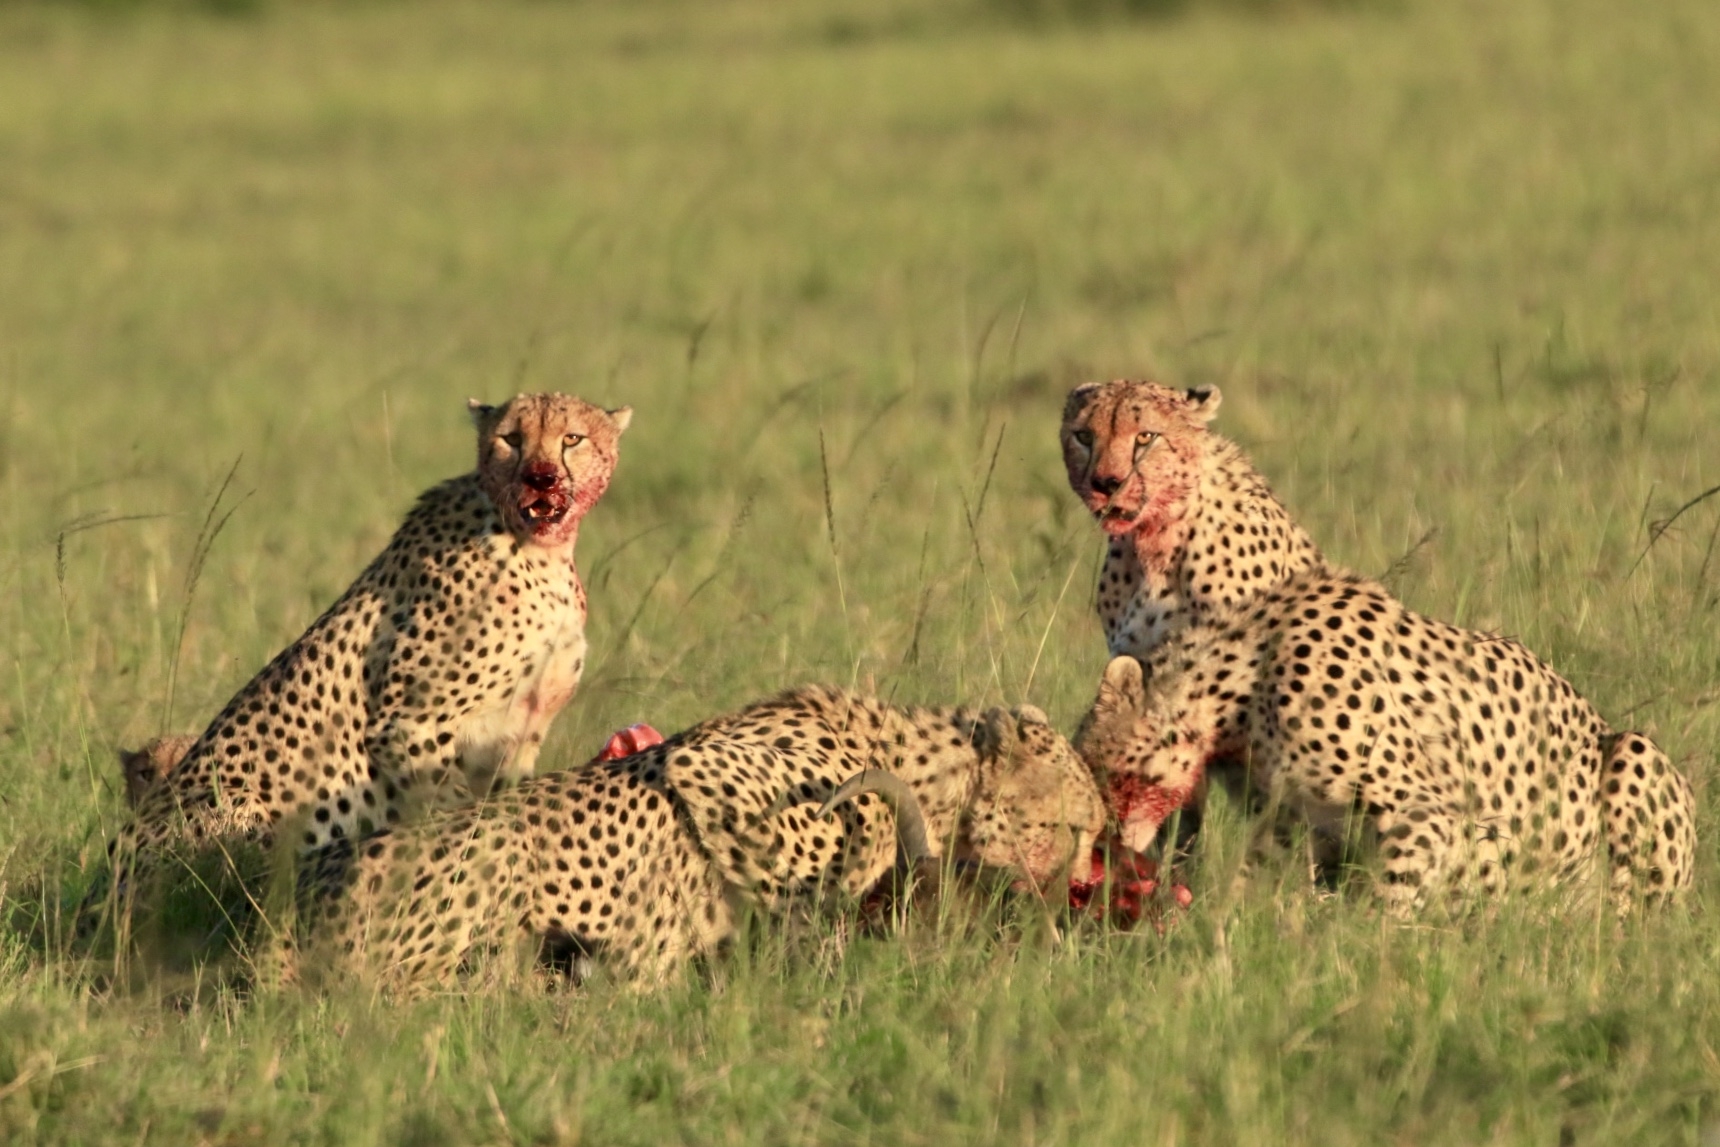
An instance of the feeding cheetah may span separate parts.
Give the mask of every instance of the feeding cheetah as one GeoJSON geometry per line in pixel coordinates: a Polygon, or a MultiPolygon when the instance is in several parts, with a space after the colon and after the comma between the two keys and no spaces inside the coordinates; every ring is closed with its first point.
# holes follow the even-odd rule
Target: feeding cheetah
{"type": "Polygon", "coordinates": [[[1052,886],[1089,849],[1104,820],[1103,802],[1085,765],[1037,710],[906,709],[843,691],[811,685],[714,719],[625,758],[538,777],[473,806],[441,812],[365,841],[340,841],[321,852],[302,886],[300,925],[308,938],[301,966],[306,976],[358,971],[383,986],[405,991],[448,979],[472,952],[524,943],[601,958],[627,976],[649,983],[730,935],[744,906],[779,914],[834,890],[862,895],[892,868],[900,822],[910,855],[938,856],[952,840],[955,858],[1014,869],[1041,889],[1052,886]]]}
{"type": "Polygon", "coordinates": [[[1379,844],[1387,905],[1399,913],[1446,893],[1583,880],[1592,870],[1599,842],[1609,855],[1611,892],[1621,910],[1640,897],[1662,900],[1690,885],[1694,858],[1693,798],[1688,784],[1654,742],[1638,732],[1615,733],[1569,683],[1513,639],[1468,631],[1414,614],[1374,582],[1351,574],[1308,572],[1229,615],[1184,631],[1144,663],[1126,656],[1113,659],[1075,744],[1099,778],[1128,848],[1145,848],[1173,810],[1200,802],[1209,771],[1222,782],[1278,801],[1304,815],[1318,838],[1340,843],[1353,819],[1379,844]]]}
{"type": "Polygon", "coordinates": [[[1304,569],[1324,567],[1324,558],[1237,445],[1207,428],[1223,397],[1216,387],[1181,390],[1146,381],[1120,380],[1080,385],[1067,396],[1060,436],[1069,483],[1110,538],[1098,588],[1097,607],[1111,653],[1147,657],[1179,626],[1253,599],[1304,569]]]}
{"type": "Polygon", "coordinates": [[[141,791],[134,821],[113,842],[115,889],[125,890],[125,873],[144,858],[182,842],[268,841],[288,817],[299,848],[306,850],[397,822],[410,801],[457,802],[488,792],[498,780],[530,773],[548,724],[576,689],[584,664],[586,599],[573,559],[579,524],[609,484],[631,409],[609,410],[561,394],[528,394],[498,406],[469,403],[478,438],[478,468],[426,491],[384,550],[330,609],[238,693],[164,778],[141,791]]]}

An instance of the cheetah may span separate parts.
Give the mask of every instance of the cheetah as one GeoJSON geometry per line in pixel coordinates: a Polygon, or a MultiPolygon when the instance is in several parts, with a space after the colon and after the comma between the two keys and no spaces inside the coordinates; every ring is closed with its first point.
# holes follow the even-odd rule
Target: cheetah
{"type": "Polygon", "coordinates": [[[1401,915],[1432,901],[1542,884],[1579,883],[1592,875],[1598,841],[1610,857],[1610,891],[1621,912],[1638,899],[1666,900],[1691,884],[1695,844],[1692,790],[1658,746],[1640,732],[1614,732],[1568,682],[1513,639],[1465,630],[1417,615],[1366,577],[1312,570],[1267,593],[1255,603],[1185,631],[1143,663],[1125,654],[1112,660],[1074,743],[1098,777],[1127,848],[1145,848],[1174,810],[1200,804],[1208,777],[1301,814],[1329,857],[1355,824],[1377,845],[1384,868],[1380,890],[1388,908],[1401,915]]]}
{"type": "Polygon", "coordinates": [[[630,408],[606,409],[561,394],[523,394],[497,406],[469,402],[478,438],[478,468],[425,492],[382,553],[314,624],[238,693],[164,777],[139,789],[135,817],[111,845],[115,893],[126,891],[126,873],[168,847],[271,841],[284,822],[304,851],[398,822],[411,803],[460,803],[514,777],[530,774],[549,723],[574,692],[584,666],[586,599],[573,559],[579,524],[610,482],[630,408]]]}
{"type": "Polygon", "coordinates": [[[842,690],[810,685],[717,717],[625,758],[534,777],[497,796],[361,840],[341,840],[317,853],[301,884],[299,927],[306,946],[295,962],[306,979],[356,973],[389,990],[407,993],[450,979],[473,952],[526,944],[604,961],[624,977],[648,985],[730,936],[744,910],[780,915],[832,892],[861,896],[893,868],[899,832],[912,859],[940,856],[952,841],[954,858],[1013,869],[1037,889],[1051,888],[1092,845],[1106,813],[1086,766],[1037,710],[927,709],[895,706],[842,690]]]}
{"type": "Polygon", "coordinates": [[[170,734],[154,738],[135,750],[119,749],[118,755],[125,787],[125,798],[128,807],[135,810],[148,792],[178,764],[198,739],[198,734],[170,734]]]}
{"type": "Polygon", "coordinates": [[[1110,653],[1147,657],[1180,626],[1250,600],[1306,569],[1326,565],[1318,548],[1277,499],[1238,445],[1207,429],[1223,398],[1218,387],[1179,390],[1149,381],[1117,380],[1078,386],[1066,399],[1060,436],[1069,483],[1109,536],[1096,602],[1110,653]]]}

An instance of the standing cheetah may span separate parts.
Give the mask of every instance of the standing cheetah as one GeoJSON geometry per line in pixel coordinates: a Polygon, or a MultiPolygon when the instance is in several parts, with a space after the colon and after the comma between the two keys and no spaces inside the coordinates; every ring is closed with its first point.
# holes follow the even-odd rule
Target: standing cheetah
{"type": "Polygon", "coordinates": [[[302,887],[300,924],[307,937],[304,973],[359,972],[400,991],[447,979],[471,952],[525,942],[604,958],[623,973],[648,983],[726,938],[744,906],[781,914],[831,891],[862,895],[890,869],[896,855],[897,819],[876,793],[894,791],[915,852],[936,856],[953,840],[956,858],[1014,869],[1040,889],[1050,888],[1090,849],[1104,819],[1103,803],[1086,767],[1037,710],[907,709],[839,690],[812,685],[699,725],[625,758],[534,778],[497,796],[359,841],[340,841],[318,853],[302,887]],[[844,786],[831,821],[819,815],[840,781],[864,773],[874,783],[844,786]]]}
{"type": "Polygon", "coordinates": [[[575,691],[584,665],[586,598],[573,561],[579,523],[609,484],[630,409],[609,410],[560,394],[531,394],[497,406],[470,403],[478,438],[478,469],[426,491],[382,553],[316,622],[240,691],[160,782],[141,790],[135,818],[110,847],[119,891],[130,866],[176,843],[267,842],[285,820],[304,850],[397,822],[410,800],[456,802],[486,793],[500,779],[530,773],[548,724],[575,691]]]}
{"type": "Polygon", "coordinates": [[[1443,893],[1585,879],[1592,871],[1598,841],[1610,856],[1612,893],[1621,910],[1637,898],[1662,899],[1690,885],[1694,855],[1693,800],[1688,784],[1649,737],[1613,731],[1569,683],[1513,639],[1471,632],[1422,617],[1393,599],[1378,583],[1351,574],[1307,572],[1245,607],[1183,632],[1144,663],[1123,655],[1112,660],[1075,744],[1099,778],[1128,847],[1145,848],[1173,811],[1202,799],[1207,773],[1303,814],[1318,837],[1341,843],[1352,820],[1369,830],[1383,857],[1385,899],[1399,913],[1443,893]]]}
{"type": "Polygon", "coordinates": [[[1179,626],[1252,599],[1304,570],[1325,565],[1319,550],[1274,495],[1237,445],[1207,429],[1223,398],[1217,387],[1178,390],[1145,380],[1082,384],[1067,396],[1060,437],[1070,485],[1111,537],[1098,588],[1097,606],[1111,653],[1147,657],[1179,626]]]}

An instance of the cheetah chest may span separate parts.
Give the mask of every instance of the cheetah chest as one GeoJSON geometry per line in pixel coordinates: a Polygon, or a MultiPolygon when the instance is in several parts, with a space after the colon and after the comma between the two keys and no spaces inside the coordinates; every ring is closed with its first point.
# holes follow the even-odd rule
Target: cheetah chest
{"type": "Polygon", "coordinates": [[[514,680],[514,688],[471,713],[456,732],[460,763],[474,793],[484,794],[498,782],[509,782],[534,772],[536,756],[552,720],[574,695],[583,672],[587,651],[584,627],[586,616],[584,591],[570,567],[566,592],[556,594],[553,607],[540,608],[534,620],[537,639],[519,656],[522,663],[507,667],[514,680]]]}
{"type": "Polygon", "coordinates": [[[1184,614],[1185,607],[1181,596],[1174,591],[1154,594],[1150,587],[1143,585],[1138,593],[1128,601],[1111,617],[1104,620],[1111,655],[1126,654],[1144,656],[1163,642],[1170,632],[1175,621],[1184,614]]]}
{"type": "Polygon", "coordinates": [[[1115,539],[1109,548],[1099,584],[1097,606],[1111,656],[1127,654],[1143,658],[1163,642],[1184,614],[1189,604],[1176,581],[1161,571],[1144,569],[1132,543],[1115,539]]]}

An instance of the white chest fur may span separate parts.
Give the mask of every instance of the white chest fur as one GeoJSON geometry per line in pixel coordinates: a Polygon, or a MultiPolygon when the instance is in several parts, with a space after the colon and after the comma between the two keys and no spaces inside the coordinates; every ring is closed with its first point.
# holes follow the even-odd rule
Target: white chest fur
{"type": "Polygon", "coordinates": [[[569,558],[556,573],[555,608],[540,611],[536,617],[537,639],[516,665],[508,667],[514,688],[491,698],[489,703],[471,713],[458,730],[456,742],[461,766],[473,794],[482,797],[496,785],[511,783],[533,773],[538,752],[552,720],[573,696],[582,677],[588,647],[584,631],[586,616],[584,594],[569,558]]]}

